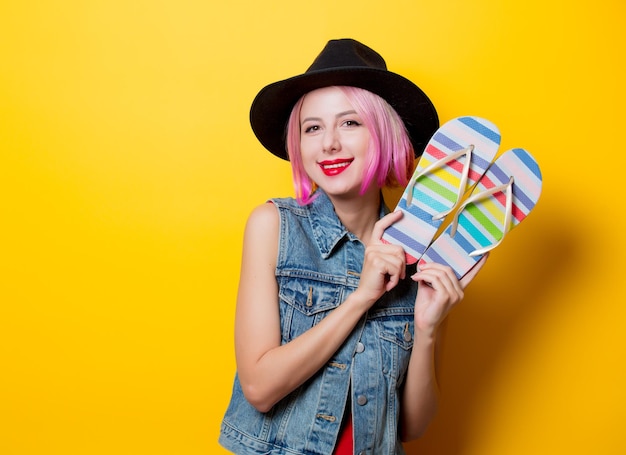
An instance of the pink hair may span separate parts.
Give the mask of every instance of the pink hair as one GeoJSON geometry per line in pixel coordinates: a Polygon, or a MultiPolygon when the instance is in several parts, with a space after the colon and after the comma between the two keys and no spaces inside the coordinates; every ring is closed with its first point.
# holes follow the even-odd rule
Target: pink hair
{"type": "MultiPolygon", "coordinates": [[[[367,156],[368,163],[363,178],[360,194],[364,194],[373,182],[380,188],[386,185],[399,185],[403,186],[407,184],[414,164],[414,151],[404,124],[394,109],[381,97],[364,89],[346,86],[339,87],[362,119],[371,136],[370,145],[367,156]]],[[[315,184],[305,172],[300,153],[300,113],[304,96],[294,105],[287,124],[286,141],[287,149],[292,168],[293,179],[297,200],[302,206],[311,203],[315,198],[314,192],[315,184]]]]}

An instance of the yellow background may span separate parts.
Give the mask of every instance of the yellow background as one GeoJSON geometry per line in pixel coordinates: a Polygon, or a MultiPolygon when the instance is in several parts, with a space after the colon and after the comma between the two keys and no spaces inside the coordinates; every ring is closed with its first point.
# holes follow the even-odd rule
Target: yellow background
{"type": "Polygon", "coordinates": [[[444,352],[441,410],[425,438],[409,446],[409,454],[465,455],[554,454],[626,454],[626,395],[623,195],[626,163],[624,141],[624,24],[626,5],[622,0],[569,1],[407,0],[344,2],[149,0],[22,1],[0,3],[0,454],[56,454],[188,455],[224,453],[215,442],[234,374],[232,327],[243,225],[250,209],[270,197],[292,195],[289,166],[262,150],[248,126],[248,108],[253,97],[264,84],[303,72],[328,39],[354,36],[384,54],[390,68],[416,81],[434,100],[442,121],[461,115],[480,115],[497,123],[503,135],[502,149],[523,146],[535,155],[544,173],[544,191],[536,209],[494,254],[451,317],[444,352]]]}

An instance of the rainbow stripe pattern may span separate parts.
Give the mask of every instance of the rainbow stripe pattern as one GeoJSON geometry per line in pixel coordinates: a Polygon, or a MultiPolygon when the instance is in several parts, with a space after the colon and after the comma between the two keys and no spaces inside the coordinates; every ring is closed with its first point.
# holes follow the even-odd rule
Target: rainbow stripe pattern
{"type": "Polygon", "coordinates": [[[459,279],[463,276],[483,257],[486,252],[495,247],[502,241],[508,231],[523,221],[538,201],[542,186],[542,177],[540,169],[536,161],[529,152],[521,148],[516,148],[508,151],[499,156],[479,181],[464,203],[460,207],[451,224],[432,244],[421,257],[419,264],[433,262],[450,265],[459,279]]]}
{"type": "Polygon", "coordinates": [[[465,116],[448,121],[438,129],[428,143],[411,179],[395,209],[405,212],[403,218],[386,229],[381,239],[385,242],[399,245],[404,248],[408,265],[416,263],[429,245],[448,212],[454,211],[465,193],[472,188],[488,168],[498,149],[501,137],[498,128],[487,120],[473,116],[465,116]]]}

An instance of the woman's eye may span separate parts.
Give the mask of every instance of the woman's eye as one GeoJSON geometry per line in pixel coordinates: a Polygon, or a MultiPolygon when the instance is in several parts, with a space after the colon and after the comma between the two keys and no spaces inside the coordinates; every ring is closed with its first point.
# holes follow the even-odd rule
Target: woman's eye
{"type": "Polygon", "coordinates": [[[344,125],[350,127],[359,126],[362,125],[358,122],[354,120],[346,120],[344,123],[344,125]]]}
{"type": "Polygon", "coordinates": [[[305,134],[306,133],[314,132],[319,130],[319,126],[317,125],[311,125],[313,126],[306,127],[304,130],[305,134]]]}

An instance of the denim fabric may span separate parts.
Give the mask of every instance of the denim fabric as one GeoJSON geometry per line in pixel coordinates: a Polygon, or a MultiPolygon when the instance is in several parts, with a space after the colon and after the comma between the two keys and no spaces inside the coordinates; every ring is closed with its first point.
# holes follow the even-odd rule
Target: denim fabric
{"type": "MultiPolygon", "coordinates": [[[[361,320],[340,348],[324,367],[304,384],[279,402],[268,413],[260,413],[246,401],[236,375],[231,400],[222,423],[219,441],[225,448],[239,455],[331,455],[336,442],[346,406],[351,403],[353,417],[355,454],[388,455],[405,453],[397,435],[400,392],[413,344],[414,324],[414,303],[418,285],[407,278],[380,299],[361,320]]],[[[321,190],[319,197],[309,206],[300,206],[292,199],[273,199],[280,214],[280,235],[276,274],[279,290],[279,307],[282,331],[282,343],[287,343],[318,323],[343,301],[357,288],[364,255],[364,245],[340,223],[328,198],[321,190]]],[[[383,206],[381,216],[387,210],[383,206]]]]}

